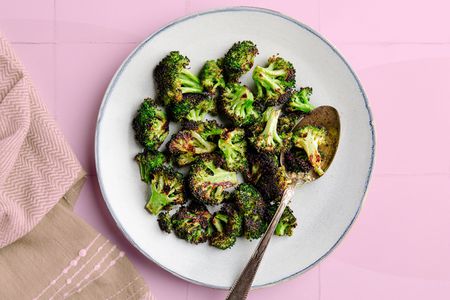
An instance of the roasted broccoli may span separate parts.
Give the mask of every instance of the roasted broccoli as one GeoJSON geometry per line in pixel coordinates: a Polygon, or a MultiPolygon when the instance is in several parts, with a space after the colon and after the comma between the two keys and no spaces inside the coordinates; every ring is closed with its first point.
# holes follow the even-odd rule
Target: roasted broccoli
{"type": "Polygon", "coordinates": [[[292,182],[292,180],[287,174],[284,166],[282,166],[272,169],[268,169],[262,174],[260,178],[256,184],[256,186],[265,200],[265,201],[269,202],[276,201],[280,201],[285,190],[292,182]]]}
{"type": "Polygon", "coordinates": [[[154,76],[158,89],[158,98],[164,105],[168,106],[168,105],[181,102],[183,98],[183,94],[190,93],[203,93],[203,88],[198,77],[190,72],[187,68],[190,62],[190,61],[187,57],[182,55],[177,51],[172,51],[165,57],[159,63],[154,70],[154,76]]]}
{"type": "Polygon", "coordinates": [[[156,215],[163,209],[170,209],[172,205],[185,203],[184,187],[183,182],[183,176],[181,173],[177,172],[170,167],[163,166],[156,169],[153,173],[149,184],[150,194],[149,199],[145,207],[151,214],[156,215]]]}
{"type": "MultiPolygon", "coordinates": [[[[275,229],[275,235],[282,236],[292,236],[293,232],[293,231],[297,225],[297,220],[293,212],[289,206],[287,206],[282,214],[280,219],[275,229]]],[[[271,204],[267,209],[267,222],[270,223],[279,205],[275,204],[271,204]]]]}
{"type": "Polygon", "coordinates": [[[286,166],[286,170],[289,172],[298,173],[308,173],[312,168],[312,166],[308,159],[308,157],[304,149],[299,148],[295,147],[293,147],[284,153],[284,165],[286,166]]]}
{"type": "Polygon", "coordinates": [[[269,154],[263,152],[259,153],[255,151],[247,151],[247,156],[248,166],[247,170],[243,173],[245,181],[254,185],[258,182],[262,175],[266,173],[273,173],[279,165],[278,158],[276,155],[269,154]]]}
{"type": "Polygon", "coordinates": [[[281,110],[274,107],[269,107],[264,113],[261,124],[265,122],[264,127],[259,128],[264,128],[261,132],[255,126],[255,131],[250,139],[250,141],[256,150],[271,153],[280,153],[282,149],[286,146],[283,142],[283,138],[278,134],[277,129],[278,120],[280,116],[281,110]]]}
{"type": "Polygon", "coordinates": [[[228,51],[225,55],[223,61],[223,66],[225,78],[228,82],[238,82],[240,77],[251,69],[253,65],[255,56],[259,53],[256,45],[250,41],[241,41],[235,43],[228,51]]]}
{"type": "Polygon", "coordinates": [[[288,100],[291,89],[295,87],[295,69],[290,62],[278,56],[273,56],[268,59],[268,67],[255,66],[252,77],[255,83],[257,89],[256,98],[260,101],[271,105],[282,104],[288,100]]]}
{"type": "Polygon", "coordinates": [[[324,174],[321,165],[322,159],[321,155],[319,151],[319,147],[326,141],[326,137],[327,131],[323,128],[321,128],[309,125],[302,128],[293,133],[293,142],[296,147],[304,149],[308,157],[309,161],[313,167],[316,173],[320,176],[324,174]]]}
{"type": "Polygon", "coordinates": [[[249,184],[243,183],[238,186],[234,192],[234,200],[239,209],[239,211],[243,217],[243,235],[248,239],[257,239],[265,232],[267,225],[265,214],[266,205],[258,190],[249,184]]]}
{"type": "Polygon", "coordinates": [[[286,111],[291,112],[295,112],[308,113],[314,109],[314,107],[310,102],[310,97],[312,93],[312,88],[308,87],[303,87],[305,88],[302,88],[298,91],[294,91],[290,96],[288,102],[286,102],[285,107],[284,105],[286,111]]]}
{"type": "Polygon", "coordinates": [[[157,108],[155,102],[150,98],[146,98],[140,106],[135,117],[133,118],[132,126],[135,132],[135,138],[146,150],[157,150],[162,143],[163,143],[169,132],[169,124],[165,112],[157,108]]]}
{"type": "Polygon", "coordinates": [[[151,176],[155,169],[162,166],[166,160],[166,158],[164,154],[158,151],[151,151],[145,150],[135,156],[135,160],[139,167],[140,175],[142,182],[149,183],[151,176]]]}
{"type": "Polygon", "coordinates": [[[183,122],[181,125],[181,129],[184,130],[192,130],[197,132],[205,139],[209,141],[215,141],[224,131],[224,130],[223,126],[219,125],[216,120],[206,120],[208,121],[198,122],[193,121],[183,122]]]}
{"type": "Polygon", "coordinates": [[[237,210],[234,205],[230,203],[227,203],[222,206],[221,210],[215,213],[213,217],[212,223],[215,229],[213,234],[210,239],[210,245],[223,250],[230,248],[235,244],[236,238],[242,234],[242,217],[237,210]]]}
{"type": "Polygon", "coordinates": [[[245,86],[236,83],[232,83],[227,85],[222,93],[219,104],[221,109],[226,116],[232,121],[235,126],[246,126],[250,125],[254,123],[260,118],[260,114],[258,110],[254,106],[254,98],[252,92],[245,86]]]}
{"type": "Polygon", "coordinates": [[[286,136],[290,133],[291,133],[294,128],[298,123],[300,119],[300,115],[296,113],[286,113],[288,114],[283,114],[279,117],[277,126],[277,130],[280,134],[280,136],[286,136]]]}
{"type": "Polygon", "coordinates": [[[171,217],[169,213],[170,212],[164,211],[160,213],[159,214],[157,220],[159,226],[162,231],[169,233],[171,233],[172,229],[172,226],[171,217]]]}
{"type": "Polygon", "coordinates": [[[216,148],[216,144],[208,141],[199,133],[193,130],[182,130],[173,136],[168,145],[169,152],[171,153],[179,166],[183,166],[190,163],[195,160],[195,156],[200,154],[209,153],[213,152],[216,148]]]}
{"type": "Polygon", "coordinates": [[[195,161],[195,163],[191,166],[188,177],[188,184],[190,191],[195,198],[202,203],[214,205],[219,204],[225,200],[227,196],[227,192],[225,189],[238,185],[237,174],[234,172],[227,171],[221,168],[223,161],[219,156],[212,154],[210,155],[204,155],[195,161]]]}
{"type": "Polygon", "coordinates": [[[217,96],[219,89],[225,87],[225,82],[223,74],[222,65],[223,62],[221,58],[218,60],[208,60],[204,65],[199,74],[200,81],[205,90],[214,98],[217,96]]]}
{"type": "Polygon", "coordinates": [[[245,131],[240,128],[236,128],[236,129],[225,131],[221,136],[218,142],[218,146],[221,154],[225,161],[225,168],[230,171],[235,171],[244,172],[247,168],[248,165],[246,156],[247,148],[247,143],[245,137],[245,131]]]}
{"type": "Polygon", "coordinates": [[[169,106],[169,110],[171,119],[178,121],[182,121],[186,120],[191,121],[202,121],[205,117],[207,113],[211,113],[215,114],[216,108],[215,100],[213,100],[208,94],[200,93],[196,94],[188,93],[183,95],[182,100],[169,106]]]}
{"type": "Polygon", "coordinates": [[[204,205],[199,204],[195,203],[191,203],[188,207],[184,206],[180,207],[178,211],[171,217],[172,229],[176,235],[176,236],[189,242],[195,244],[206,242],[212,234],[213,230],[211,223],[212,216],[204,205]]]}

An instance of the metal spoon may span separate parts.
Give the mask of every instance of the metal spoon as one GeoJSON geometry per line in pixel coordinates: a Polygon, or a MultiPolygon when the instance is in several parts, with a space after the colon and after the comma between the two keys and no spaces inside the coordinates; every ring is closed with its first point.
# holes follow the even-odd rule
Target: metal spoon
{"type": "MultiPolygon", "coordinates": [[[[310,172],[303,174],[289,174],[292,180],[291,185],[285,190],[277,210],[265,233],[261,239],[251,258],[237,280],[233,285],[226,299],[229,300],[239,300],[246,299],[250,290],[253,281],[261,261],[275,229],[280,219],[282,214],[292,198],[296,187],[306,182],[312,182],[320,177],[313,171],[310,172]]],[[[340,119],[337,110],[330,106],[320,106],[315,109],[308,115],[303,118],[293,129],[293,131],[308,125],[323,127],[327,130],[327,144],[320,148],[322,156],[322,160],[321,165],[324,172],[328,169],[335,155],[339,143],[340,129],[340,119]]],[[[284,152],[280,157],[281,164],[284,164],[284,152]]]]}

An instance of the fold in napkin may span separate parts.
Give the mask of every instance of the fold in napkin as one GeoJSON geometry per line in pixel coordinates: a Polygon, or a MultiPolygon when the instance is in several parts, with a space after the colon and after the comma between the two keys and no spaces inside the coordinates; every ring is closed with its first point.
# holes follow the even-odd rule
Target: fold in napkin
{"type": "Polygon", "coordinates": [[[0,299],[63,299],[67,298],[86,299],[153,299],[144,281],[121,251],[74,214],[72,209],[85,180],[85,173],[55,123],[41,102],[29,78],[6,40],[0,34],[0,299]]]}

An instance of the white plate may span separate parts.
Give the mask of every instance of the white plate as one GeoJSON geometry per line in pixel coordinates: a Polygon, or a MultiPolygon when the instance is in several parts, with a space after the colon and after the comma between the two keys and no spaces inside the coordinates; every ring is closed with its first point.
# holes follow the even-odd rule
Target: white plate
{"type": "Polygon", "coordinates": [[[145,185],[139,180],[139,172],[132,157],[141,150],[134,140],[131,121],[142,99],[148,96],[155,97],[155,89],[152,77],[153,68],[170,50],[179,50],[190,58],[193,72],[197,72],[205,60],[220,57],[236,41],[249,39],[256,43],[260,53],[255,63],[263,64],[270,55],[278,53],[293,63],[297,70],[297,85],[313,87],[312,104],[317,105],[331,105],[337,108],[341,117],[341,141],[334,162],[324,177],[299,189],[291,206],[299,220],[299,225],[292,238],[273,237],[254,281],[254,287],[274,284],[307,270],[330,252],[342,238],[358,214],[369,182],[374,156],[374,131],[369,107],[361,85],[352,70],[339,53],[325,40],[313,30],[297,21],[273,11],[256,8],[239,7],[212,11],[186,17],[172,23],[150,36],[133,51],[117,71],[106,92],[99,114],[96,135],[96,161],[99,183],[106,203],[117,224],[131,243],[147,257],[168,271],[191,282],[211,287],[229,288],[249,258],[257,242],[240,239],[232,249],[225,251],[218,250],[205,244],[195,246],[175,237],[161,232],[154,218],[145,211],[145,185]]]}

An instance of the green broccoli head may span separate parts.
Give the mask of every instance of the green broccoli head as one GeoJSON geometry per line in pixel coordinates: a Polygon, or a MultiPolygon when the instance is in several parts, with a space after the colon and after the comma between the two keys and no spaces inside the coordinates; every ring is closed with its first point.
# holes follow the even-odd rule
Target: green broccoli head
{"type": "MultiPolygon", "coordinates": [[[[275,229],[275,235],[282,236],[292,236],[293,232],[297,225],[297,220],[290,207],[286,207],[275,229]]],[[[267,222],[271,223],[270,222],[275,214],[276,211],[278,207],[278,204],[271,204],[267,209],[267,222]]]]}
{"type": "Polygon", "coordinates": [[[169,233],[171,233],[172,229],[172,223],[170,214],[166,210],[164,213],[164,211],[160,213],[159,214],[157,220],[159,226],[162,231],[169,233]]]}
{"type": "Polygon", "coordinates": [[[255,57],[258,53],[257,46],[251,41],[241,41],[235,43],[228,51],[225,55],[223,61],[223,67],[225,75],[227,82],[238,82],[240,77],[251,69],[253,65],[255,57]]]}
{"type": "Polygon", "coordinates": [[[284,164],[288,172],[297,173],[297,174],[302,173],[308,173],[312,168],[312,166],[304,149],[299,148],[295,147],[293,147],[284,153],[284,164]]]}
{"type": "Polygon", "coordinates": [[[253,135],[250,139],[250,141],[256,150],[269,153],[274,153],[278,154],[283,150],[285,145],[283,141],[283,137],[277,133],[277,128],[278,120],[280,116],[281,110],[274,107],[269,107],[264,113],[261,124],[265,122],[264,127],[259,128],[264,128],[261,132],[256,126],[253,135]]]}
{"type": "Polygon", "coordinates": [[[246,156],[247,148],[247,143],[245,137],[245,131],[241,128],[235,128],[237,129],[225,131],[221,136],[218,142],[218,146],[221,154],[225,161],[225,166],[227,170],[231,171],[240,172],[244,172],[247,168],[248,165],[246,156]]]}
{"type": "Polygon", "coordinates": [[[149,184],[151,176],[154,170],[161,166],[166,162],[166,158],[164,154],[158,151],[151,151],[145,150],[135,156],[135,160],[139,166],[140,176],[142,181],[149,184]]]}
{"type": "Polygon", "coordinates": [[[165,106],[175,103],[181,102],[183,98],[183,94],[190,93],[203,93],[203,88],[198,77],[190,72],[187,68],[190,62],[190,61],[187,57],[182,55],[177,51],[172,51],[158,63],[154,71],[154,75],[158,90],[158,98],[165,106]]]}
{"type": "Polygon", "coordinates": [[[314,109],[314,107],[310,102],[310,97],[312,93],[312,88],[308,87],[304,87],[297,91],[295,91],[291,94],[289,99],[286,103],[284,107],[287,112],[293,112],[308,113],[314,109]]]}
{"type": "Polygon", "coordinates": [[[227,198],[227,192],[225,189],[238,185],[237,174],[234,172],[227,171],[221,168],[223,161],[219,156],[212,154],[210,155],[204,155],[196,160],[192,165],[188,177],[188,184],[190,191],[195,198],[202,203],[214,205],[219,204],[227,198]]]}
{"type": "Polygon", "coordinates": [[[151,214],[156,215],[163,209],[170,209],[172,205],[183,204],[186,200],[184,194],[183,175],[169,167],[162,166],[156,169],[153,173],[149,184],[150,194],[148,201],[145,207],[151,214]]]}
{"type": "Polygon", "coordinates": [[[254,107],[254,98],[252,92],[245,86],[236,83],[232,83],[227,85],[223,91],[220,100],[220,107],[224,114],[232,121],[235,126],[247,126],[252,124],[256,122],[260,117],[260,113],[257,108],[254,107]]]}
{"type": "MultiPolygon", "coordinates": [[[[216,144],[208,141],[199,133],[193,130],[182,130],[173,136],[168,145],[169,152],[173,155],[177,156],[178,155],[185,154],[192,158],[196,155],[213,152],[216,148],[216,144]]],[[[186,156],[183,157],[186,159],[186,156]]],[[[178,165],[182,166],[181,164],[178,165]]]]}
{"type": "Polygon", "coordinates": [[[270,105],[282,104],[288,100],[290,90],[295,87],[295,69],[290,62],[278,56],[273,56],[269,58],[267,67],[255,66],[252,77],[255,83],[257,90],[256,99],[270,105]]]}
{"type": "Polygon", "coordinates": [[[134,119],[133,118],[132,126],[135,132],[135,138],[146,150],[157,150],[162,143],[163,143],[169,132],[169,123],[165,113],[162,110],[158,109],[154,101],[150,98],[146,98],[140,106],[134,119]]]}
{"type": "Polygon", "coordinates": [[[214,97],[217,96],[219,89],[225,87],[225,82],[223,74],[222,66],[223,60],[219,59],[220,60],[208,60],[204,65],[200,72],[199,76],[201,83],[205,90],[209,93],[214,97]]]}
{"type": "Polygon", "coordinates": [[[276,155],[265,153],[263,152],[247,151],[247,155],[248,167],[243,174],[245,181],[254,185],[256,185],[259,180],[263,174],[270,172],[277,169],[279,165],[278,158],[276,155]]]}
{"type": "Polygon", "coordinates": [[[212,223],[215,229],[213,234],[210,239],[210,244],[215,247],[224,250],[230,248],[235,244],[236,238],[242,234],[242,217],[239,213],[237,209],[232,203],[227,203],[222,206],[221,210],[215,213],[213,217],[212,223]]]}
{"type": "Polygon", "coordinates": [[[259,238],[265,231],[268,225],[266,221],[265,214],[266,205],[261,195],[256,188],[249,184],[242,183],[235,189],[234,194],[234,198],[235,202],[238,207],[239,211],[243,217],[243,233],[244,237],[250,240],[259,238]]]}
{"type": "Polygon", "coordinates": [[[263,197],[265,201],[269,202],[276,201],[276,202],[280,201],[286,188],[292,183],[292,179],[288,175],[286,171],[284,166],[280,166],[273,169],[267,169],[265,173],[262,174],[256,185],[258,189],[263,197]]]}
{"type": "Polygon", "coordinates": [[[205,117],[207,113],[216,113],[216,104],[215,100],[210,97],[209,94],[203,93],[186,93],[188,94],[183,94],[183,98],[181,102],[175,103],[169,106],[169,110],[171,118],[176,121],[202,121],[205,117]]]}
{"type": "Polygon", "coordinates": [[[321,176],[325,173],[324,172],[321,167],[322,159],[321,155],[319,151],[319,147],[326,142],[326,137],[327,133],[326,129],[309,125],[302,128],[293,133],[293,142],[296,147],[304,149],[308,157],[309,161],[318,175],[321,176]]]}
{"type": "Polygon", "coordinates": [[[172,229],[176,236],[187,241],[188,242],[193,244],[197,244],[205,242],[210,238],[213,232],[213,228],[211,224],[212,216],[204,205],[199,204],[195,203],[191,203],[188,207],[184,206],[180,207],[178,211],[171,217],[172,229]]]}

